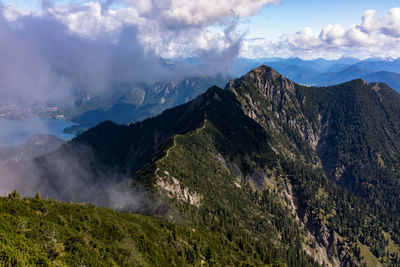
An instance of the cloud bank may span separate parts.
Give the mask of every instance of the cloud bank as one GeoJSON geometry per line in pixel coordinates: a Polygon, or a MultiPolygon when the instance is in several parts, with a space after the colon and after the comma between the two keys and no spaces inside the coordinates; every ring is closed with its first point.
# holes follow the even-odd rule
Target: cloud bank
{"type": "Polygon", "coordinates": [[[306,58],[319,57],[337,57],[343,55],[348,55],[362,58],[378,56],[381,57],[400,57],[400,8],[393,8],[383,17],[379,16],[375,10],[368,10],[363,13],[361,22],[348,28],[338,24],[325,26],[319,33],[314,33],[311,27],[307,27],[295,33],[283,35],[279,41],[266,41],[256,44],[251,42],[246,44],[247,49],[244,53],[254,56],[271,56],[271,55],[288,57],[293,56],[301,56],[306,58]]]}
{"type": "Polygon", "coordinates": [[[148,204],[147,201],[147,190],[140,186],[136,186],[132,188],[130,176],[126,174],[121,174],[109,169],[105,169],[95,160],[90,148],[83,146],[75,146],[68,149],[61,149],[33,160],[27,160],[17,163],[13,163],[0,161],[0,196],[6,196],[15,189],[23,196],[34,196],[36,192],[40,192],[43,198],[50,198],[58,200],[80,202],[89,202],[101,206],[106,206],[110,208],[119,210],[124,209],[137,210],[148,204]]]}
{"type": "Polygon", "coordinates": [[[63,4],[55,4],[51,1],[42,1],[42,9],[38,11],[30,11],[9,3],[0,5],[0,76],[0,88],[3,99],[13,100],[30,104],[48,102],[72,102],[76,95],[89,93],[93,95],[106,92],[114,82],[144,82],[148,83],[175,79],[196,74],[210,74],[227,73],[234,58],[238,55],[244,35],[237,32],[236,26],[240,18],[253,15],[265,4],[278,3],[278,0],[240,0],[208,1],[157,0],[119,1],[106,0],[102,2],[98,1],[63,4]],[[202,63],[198,66],[190,65],[176,59],[174,65],[168,64],[161,58],[183,58],[186,57],[200,57],[202,63]],[[110,8],[114,4],[119,4],[120,8],[110,8]]]}

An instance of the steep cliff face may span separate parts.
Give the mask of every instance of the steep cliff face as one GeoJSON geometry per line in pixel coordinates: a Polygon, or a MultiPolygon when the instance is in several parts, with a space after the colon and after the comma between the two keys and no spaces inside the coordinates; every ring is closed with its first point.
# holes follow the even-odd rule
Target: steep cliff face
{"type": "MultiPolygon", "coordinates": [[[[285,78],[269,67],[261,66],[239,79],[232,80],[225,88],[235,93],[247,115],[255,120],[266,129],[272,137],[269,142],[277,153],[281,153],[287,159],[300,160],[302,164],[321,170],[331,183],[340,185],[340,190],[345,190],[365,202],[366,206],[379,206],[384,209],[377,212],[371,212],[368,216],[374,217],[381,213],[387,220],[399,216],[396,210],[394,217],[389,211],[399,204],[399,199],[395,196],[399,189],[398,176],[399,126],[400,98],[392,89],[383,84],[369,84],[361,79],[331,87],[317,88],[298,85],[285,78]],[[389,167],[384,164],[388,162],[389,167]]],[[[323,217],[333,217],[328,214],[315,216],[315,212],[298,200],[296,209],[299,213],[301,222],[305,224],[310,232],[329,255],[336,257],[335,263],[356,262],[348,249],[353,245],[337,240],[342,240],[329,222],[323,217]],[[341,251],[333,255],[332,251],[341,251]]],[[[372,242],[368,242],[375,256],[382,257],[384,252],[372,242]]],[[[317,199],[326,201],[332,198],[325,186],[317,199]]],[[[391,238],[398,240],[398,227],[394,224],[388,223],[394,230],[391,238]]],[[[377,233],[377,243],[381,243],[384,238],[380,229],[377,233]]],[[[367,243],[363,236],[358,236],[362,244],[367,243]]],[[[304,198],[303,192],[297,192],[297,198],[304,198]]],[[[330,211],[336,213],[340,210],[335,208],[330,211]]],[[[352,216],[343,214],[341,216],[352,216]]]]}
{"type": "MultiPolygon", "coordinates": [[[[284,159],[303,162],[302,164],[320,168],[322,164],[316,150],[320,139],[322,129],[321,124],[321,114],[317,115],[318,120],[314,121],[309,120],[303,113],[302,106],[306,100],[299,101],[297,94],[298,86],[266,65],[253,70],[246,75],[227,84],[226,89],[233,92],[239,100],[245,113],[260,124],[272,137],[269,142],[276,153],[282,155],[284,159]]],[[[313,215],[313,211],[295,199],[302,195],[293,191],[291,182],[282,175],[272,175],[275,185],[283,180],[291,190],[287,189],[280,194],[283,199],[288,196],[292,199],[288,208],[293,209],[300,226],[305,228],[309,234],[304,247],[307,253],[314,256],[322,265],[324,261],[328,264],[337,265],[345,261],[343,256],[341,260],[338,255],[333,255],[328,250],[332,246],[334,233],[328,230],[327,226],[321,223],[318,217],[313,215]],[[313,248],[306,244],[316,244],[313,248]]]]}
{"type": "MultiPolygon", "coordinates": [[[[315,150],[319,140],[321,131],[320,122],[308,120],[303,113],[301,105],[296,96],[298,86],[271,68],[266,66],[262,66],[251,71],[246,75],[238,79],[233,80],[227,84],[226,89],[235,93],[241,103],[245,113],[262,125],[268,131],[275,131],[284,136],[285,140],[275,140],[275,145],[280,147],[280,151],[284,152],[288,156],[293,158],[295,150],[304,150],[305,145],[303,141],[307,143],[315,150]],[[300,135],[301,139],[293,140],[299,136],[290,137],[290,131],[300,135]]],[[[315,164],[318,164],[318,159],[313,151],[308,151],[302,155],[307,157],[303,160],[308,160],[315,164]]]]}

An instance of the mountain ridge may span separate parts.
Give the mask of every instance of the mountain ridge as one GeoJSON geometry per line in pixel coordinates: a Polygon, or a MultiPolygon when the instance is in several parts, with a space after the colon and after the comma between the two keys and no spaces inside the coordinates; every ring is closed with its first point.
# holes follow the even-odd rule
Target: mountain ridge
{"type": "MultiPolygon", "coordinates": [[[[399,226],[394,222],[400,217],[396,210],[400,202],[398,196],[397,165],[400,161],[393,152],[398,151],[400,123],[400,96],[387,85],[356,80],[330,87],[309,87],[297,84],[267,66],[260,66],[242,77],[230,81],[223,90],[214,86],[194,100],[164,112],[156,117],[126,126],[105,122],[80,135],[56,152],[37,159],[43,169],[48,169],[57,153],[70,151],[78,162],[89,160],[88,166],[98,172],[114,169],[130,178],[131,182],[128,187],[145,189],[148,199],[139,206],[131,210],[180,224],[220,233],[247,255],[247,260],[255,264],[272,264],[276,260],[290,266],[327,265],[331,266],[391,264],[398,262],[399,226]],[[74,149],[80,146],[88,147],[92,154],[91,158],[74,149]]],[[[55,174],[47,176],[54,180],[63,178],[55,174]]],[[[105,176],[99,179],[113,179],[113,175],[105,176]]]]}

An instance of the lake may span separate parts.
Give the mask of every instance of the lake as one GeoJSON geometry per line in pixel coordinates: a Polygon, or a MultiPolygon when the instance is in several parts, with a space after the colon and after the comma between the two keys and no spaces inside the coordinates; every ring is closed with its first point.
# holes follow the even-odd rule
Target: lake
{"type": "Polygon", "coordinates": [[[74,125],[74,123],[56,119],[44,118],[38,118],[27,120],[16,120],[6,119],[0,118],[0,145],[8,145],[15,146],[24,143],[27,139],[29,137],[35,134],[49,134],[57,136],[64,140],[69,140],[75,136],[71,134],[64,134],[63,129],[72,125],[74,125]]]}

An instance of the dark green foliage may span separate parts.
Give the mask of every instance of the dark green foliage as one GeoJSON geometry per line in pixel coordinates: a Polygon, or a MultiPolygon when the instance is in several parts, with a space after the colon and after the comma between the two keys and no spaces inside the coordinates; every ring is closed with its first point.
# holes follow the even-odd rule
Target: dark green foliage
{"type": "MultiPolygon", "coordinates": [[[[361,79],[340,85],[326,88],[318,88],[298,87],[298,99],[307,99],[306,104],[302,107],[305,115],[311,120],[315,120],[315,114],[322,114],[321,124],[326,126],[322,144],[317,151],[322,161],[326,174],[331,178],[351,192],[360,197],[370,205],[370,210],[379,220],[379,225],[388,232],[392,232],[392,238],[400,243],[400,229],[398,224],[394,223],[400,216],[400,191],[399,172],[400,162],[399,158],[400,146],[400,96],[385,84],[374,84],[366,85],[361,79]],[[341,169],[343,173],[338,176],[337,171],[341,169]]],[[[383,229],[378,227],[375,231],[362,235],[362,243],[369,244],[365,236],[379,236],[382,244],[383,236],[377,229],[383,229]]],[[[382,257],[381,244],[375,244],[375,255],[382,257]]]]}
{"type": "Polygon", "coordinates": [[[8,194],[8,198],[11,199],[20,199],[20,196],[18,192],[16,191],[18,190],[14,190],[12,193],[8,194]]]}
{"type": "Polygon", "coordinates": [[[132,124],[128,126],[118,125],[109,121],[102,123],[86,132],[74,139],[72,143],[88,145],[92,148],[97,160],[110,167],[126,170],[133,172],[143,167],[156,154],[158,147],[174,134],[184,134],[198,127],[204,119],[205,113],[209,108],[209,104],[205,103],[206,99],[199,98],[187,104],[168,110],[157,116],[139,123],[132,124]]]}
{"type": "Polygon", "coordinates": [[[35,199],[40,200],[41,199],[41,195],[40,192],[37,192],[35,195],[35,199]]]}
{"type": "Polygon", "coordinates": [[[46,266],[51,265],[77,266],[81,265],[92,266],[108,266],[112,265],[125,266],[187,266],[191,265],[198,266],[201,260],[210,263],[211,261],[219,265],[224,265],[229,262],[234,265],[240,265],[247,262],[245,252],[239,250],[236,244],[227,240],[224,236],[219,233],[174,225],[150,217],[120,213],[103,208],[97,208],[89,204],[80,204],[56,202],[51,200],[40,200],[33,198],[16,199],[12,198],[0,198],[0,265],[4,266],[42,265],[46,266]]]}
{"type": "MultiPolygon", "coordinates": [[[[268,144],[268,135],[264,129],[243,113],[238,102],[230,92],[215,89],[208,91],[209,97],[214,101],[213,108],[208,111],[203,125],[197,129],[184,135],[175,135],[166,147],[164,152],[149,167],[148,171],[138,173],[133,179],[140,180],[154,178],[154,172],[161,176],[168,172],[166,179],[177,177],[182,185],[202,195],[201,206],[197,208],[179,201],[170,205],[176,209],[192,225],[206,226],[211,231],[216,231],[225,235],[228,240],[234,242],[247,256],[243,260],[255,261],[259,264],[272,264],[277,261],[284,262],[290,266],[311,266],[315,264],[313,259],[305,254],[302,250],[302,232],[299,226],[290,214],[289,210],[279,201],[279,196],[266,190],[260,195],[243,182],[241,186],[235,185],[241,183],[220,161],[238,166],[244,178],[253,176],[256,171],[263,172],[275,166],[277,162],[274,154],[268,144]]],[[[212,258],[212,254],[208,249],[206,257],[212,258]]]]}
{"type": "Polygon", "coordinates": [[[325,229],[326,235],[332,238],[337,234],[346,238],[350,251],[357,252],[353,244],[358,240],[369,247],[371,252],[378,258],[384,256],[387,244],[383,231],[391,233],[391,238],[399,242],[399,226],[395,222],[399,220],[400,203],[399,192],[400,186],[398,169],[399,160],[400,96],[384,84],[367,84],[361,80],[357,80],[337,86],[323,88],[307,87],[294,84],[271,69],[264,66],[254,70],[248,75],[234,81],[226,88],[235,92],[247,112],[252,113],[257,110],[254,117],[266,130],[271,132],[271,144],[281,149],[281,155],[292,153],[291,157],[281,156],[279,160],[282,171],[290,180],[298,200],[298,211],[301,218],[306,216],[308,228],[318,238],[320,229],[325,229]],[[314,152],[306,141],[311,139],[313,132],[319,135],[314,152]],[[320,160],[325,173],[314,166],[320,160]]]}

